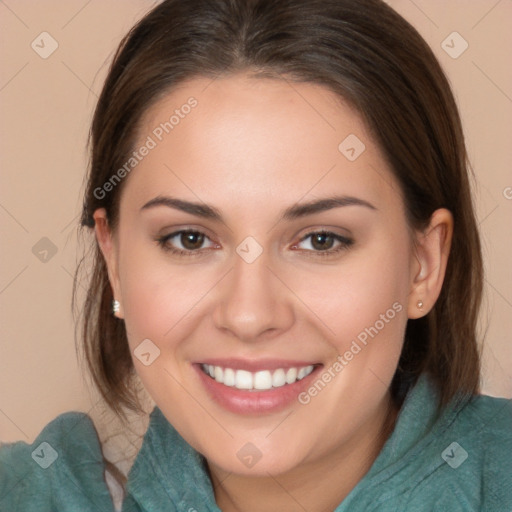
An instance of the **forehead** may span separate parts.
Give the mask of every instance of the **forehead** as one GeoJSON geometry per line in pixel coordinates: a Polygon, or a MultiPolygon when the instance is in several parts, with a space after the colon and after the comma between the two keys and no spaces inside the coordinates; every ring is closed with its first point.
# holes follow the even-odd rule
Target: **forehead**
{"type": "Polygon", "coordinates": [[[396,195],[397,186],[380,150],[371,137],[360,115],[326,87],[316,84],[264,78],[249,78],[245,73],[216,79],[198,78],[183,83],[151,107],[140,121],[136,148],[140,148],[151,139],[153,147],[131,173],[126,192],[135,198],[181,191],[190,199],[205,196],[212,201],[224,202],[227,194],[235,204],[238,198],[263,207],[270,200],[298,201],[302,196],[336,192],[364,196],[381,203],[389,196],[396,195]]]}

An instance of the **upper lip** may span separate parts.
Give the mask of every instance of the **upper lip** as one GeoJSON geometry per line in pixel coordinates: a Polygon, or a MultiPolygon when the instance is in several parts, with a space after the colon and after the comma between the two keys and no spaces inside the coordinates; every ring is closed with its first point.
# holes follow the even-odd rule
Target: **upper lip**
{"type": "Polygon", "coordinates": [[[281,368],[286,369],[294,367],[298,368],[313,365],[317,365],[321,364],[317,362],[279,359],[267,359],[251,360],[235,358],[209,358],[198,362],[197,364],[203,364],[217,366],[224,368],[239,369],[253,372],[267,370],[271,371],[281,368]]]}

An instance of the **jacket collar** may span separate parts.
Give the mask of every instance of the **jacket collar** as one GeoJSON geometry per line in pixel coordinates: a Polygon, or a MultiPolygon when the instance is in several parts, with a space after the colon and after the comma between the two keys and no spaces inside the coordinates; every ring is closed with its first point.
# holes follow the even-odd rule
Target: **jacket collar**
{"type": "Polygon", "coordinates": [[[141,511],[154,512],[163,510],[181,512],[221,512],[215,502],[213,490],[207,471],[205,458],[191,447],[181,436],[168,421],[156,405],[150,415],[150,422],[140,451],[129,473],[126,489],[128,495],[138,504],[141,511]]]}

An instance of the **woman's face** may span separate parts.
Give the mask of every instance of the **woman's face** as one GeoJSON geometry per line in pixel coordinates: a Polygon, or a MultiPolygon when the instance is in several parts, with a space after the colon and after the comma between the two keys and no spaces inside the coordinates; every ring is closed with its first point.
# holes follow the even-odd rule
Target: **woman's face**
{"type": "MultiPolygon", "coordinates": [[[[401,351],[406,323],[417,297],[413,290],[420,263],[414,254],[398,184],[358,114],[321,86],[235,75],[221,80],[198,79],[185,83],[151,108],[142,121],[137,144],[137,165],[130,171],[121,196],[119,226],[110,243],[103,244],[115,297],[120,303],[135,367],[146,388],[171,425],[214,466],[230,472],[254,475],[277,474],[330,457],[342,457],[376,436],[390,410],[389,387],[401,351]],[[215,378],[205,374],[210,364],[215,378]]],[[[95,216],[98,223],[105,212],[99,209],[95,216]]]]}

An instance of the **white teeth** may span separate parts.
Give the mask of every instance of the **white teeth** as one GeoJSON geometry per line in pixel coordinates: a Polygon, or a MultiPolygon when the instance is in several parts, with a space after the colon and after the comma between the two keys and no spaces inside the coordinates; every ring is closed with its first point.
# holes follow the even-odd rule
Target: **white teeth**
{"type": "Polygon", "coordinates": [[[314,366],[312,365],[310,365],[305,368],[301,368],[297,376],[297,379],[300,380],[307,376],[308,375],[313,371],[314,366]],[[302,376],[301,374],[302,372],[302,376]]]}
{"type": "Polygon", "coordinates": [[[259,371],[254,374],[254,389],[263,390],[270,389],[272,386],[272,374],[267,370],[263,371],[259,371]]]}
{"type": "Polygon", "coordinates": [[[311,365],[299,368],[294,367],[286,369],[280,368],[273,371],[266,370],[258,371],[253,373],[245,370],[236,370],[229,368],[223,368],[218,366],[202,364],[203,371],[218,382],[231,387],[244,390],[267,390],[280,387],[301,380],[312,372],[315,366],[311,365]]]}
{"type": "Polygon", "coordinates": [[[237,370],[235,376],[235,387],[239,389],[253,389],[253,376],[251,372],[243,370],[237,370]]]}
{"type": "Polygon", "coordinates": [[[222,368],[218,366],[215,366],[214,369],[214,377],[217,382],[223,383],[223,374],[224,372],[222,368]]]}
{"type": "Polygon", "coordinates": [[[226,368],[224,371],[224,385],[229,386],[234,386],[235,384],[235,374],[234,370],[230,368],[226,368]]]}
{"type": "Polygon", "coordinates": [[[289,384],[290,384],[296,381],[297,379],[297,369],[295,368],[289,368],[287,372],[286,373],[286,383],[289,384]]]}
{"type": "Polygon", "coordinates": [[[286,384],[286,379],[285,372],[283,369],[279,369],[275,371],[274,372],[272,376],[272,387],[280,387],[286,384]]]}

